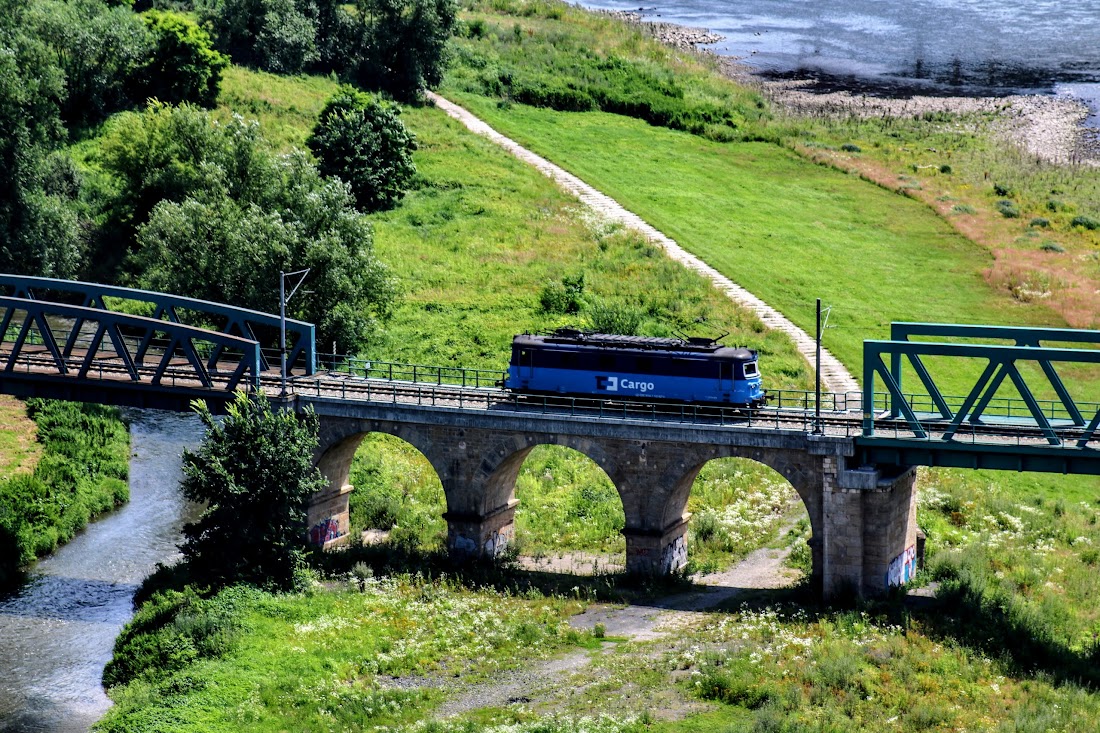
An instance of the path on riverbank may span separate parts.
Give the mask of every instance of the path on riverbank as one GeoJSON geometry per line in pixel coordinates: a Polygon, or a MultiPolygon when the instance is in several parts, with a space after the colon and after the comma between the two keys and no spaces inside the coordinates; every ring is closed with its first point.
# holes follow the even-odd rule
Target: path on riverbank
{"type": "MultiPolygon", "coordinates": [[[[787,334],[810,365],[814,365],[816,345],[815,339],[765,302],[681,247],[674,241],[647,223],[637,215],[567,171],[530,151],[495,130],[467,110],[432,92],[426,92],[429,99],[438,107],[472,131],[488,138],[521,160],[528,163],[553,180],[565,191],[575,196],[604,220],[618,223],[639,233],[664,250],[669,257],[706,278],[730,299],[753,312],[769,328],[779,330],[787,334]]],[[[859,392],[861,386],[837,358],[822,348],[822,383],[828,391],[840,393],[859,392]]]]}

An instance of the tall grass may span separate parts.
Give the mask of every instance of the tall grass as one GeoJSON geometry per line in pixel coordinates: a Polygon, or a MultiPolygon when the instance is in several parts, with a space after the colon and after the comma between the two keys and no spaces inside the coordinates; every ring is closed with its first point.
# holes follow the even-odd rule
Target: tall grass
{"type": "Polygon", "coordinates": [[[91,518],[125,502],[129,498],[128,477],[129,435],[117,409],[105,406],[33,399],[27,402],[28,415],[35,421],[42,453],[32,473],[14,475],[0,482],[0,583],[11,583],[17,576],[19,568],[71,539],[91,518]]]}

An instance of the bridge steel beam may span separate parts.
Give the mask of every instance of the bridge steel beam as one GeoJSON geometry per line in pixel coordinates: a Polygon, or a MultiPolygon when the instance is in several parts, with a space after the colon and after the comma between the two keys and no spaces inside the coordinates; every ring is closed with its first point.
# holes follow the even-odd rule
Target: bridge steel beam
{"type": "Polygon", "coordinates": [[[856,451],[852,439],[770,429],[681,426],[643,420],[599,422],[566,415],[538,415],[491,410],[478,413],[449,408],[300,396],[294,398],[297,410],[312,408],[320,420],[320,446],[315,460],[330,486],[316,497],[310,512],[310,536],[316,544],[331,545],[348,540],[349,471],[354,452],[367,433],[389,433],[411,444],[424,455],[437,472],[446,494],[449,550],[456,556],[495,557],[514,539],[515,482],[523,462],[536,445],[561,445],[579,451],[600,466],[615,485],[625,510],[626,570],[641,574],[664,574],[679,570],[687,563],[687,502],[694,479],[708,460],[729,457],[747,458],[770,466],[792,484],[806,506],[812,529],[813,581],[826,597],[877,595],[911,574],[916,541],[913,469],[848,471],[848,458],[856,451]]]}

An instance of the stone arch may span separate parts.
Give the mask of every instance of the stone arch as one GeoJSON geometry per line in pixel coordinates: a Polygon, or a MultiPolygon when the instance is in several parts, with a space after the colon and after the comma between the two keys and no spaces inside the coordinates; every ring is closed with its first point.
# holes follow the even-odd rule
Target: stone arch
{"type": "MultiPolygon", "coordinates": [[[[327,489],[314,497],[309,512],[308,521],[310,541],[314,544],[328,547],[348,540],[350,529],[349,496],[354,489],[350,482],[350,470],[357,450],[365,438],[372,433],[391,435],[409,444],[428,460],[437,476],[442,477],[438,456],[417,425],[404,423],[323,417],[320,421],[319,444],[314,457],[314,464],[328,481],[327,489]]],[[[444,490],[449,508],[452,502],[444,482],[444,490]]]]}
{"type": "Polygon", "coordinates": [[[664,461],[664,469],[649,478],[649,499],[638,522],[632,525],[628,514],[628,566],[639,572],[667,573],[682,568],[687,562],[686,530],[690,516],[687,510],[688,499],[695,480],[705,464],[714,459],[727,458],[748,459],[767,466],[788,481],[798,494],[809,515],[812,536],[811,545],[813,572],[816,576],[821,563],[820,540],[823,530],[823,519],[821,499],[821,458],[802,451],[727,445],[683,446],[674,459],[664,461]],[[630,542],[632,530],[636,534],[633,551],[630,542]],[[631,555],[636,556],[631,564],[631,555]]]}
{"type": "Polygon", "coordinates": [[[495,463],[488,459],[482,464],[487,505],[498,506],[515,502],[515,487],[522,465],[535,448],[542,445],[566,447],[578,452],[591,460],[609,476],[615,485],[613,474],[617,465],[604,445],[591,439],[565,435],[543,435],[530,434],[500,439],[493,447],[492,456],[498,459],[495,463]]]}

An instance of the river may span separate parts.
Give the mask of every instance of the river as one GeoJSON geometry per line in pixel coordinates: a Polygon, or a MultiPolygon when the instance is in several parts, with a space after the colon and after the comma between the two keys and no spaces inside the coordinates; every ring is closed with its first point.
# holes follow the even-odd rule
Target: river
{"type": "Polygon", "coordinates": [[[754,0],[745,3],[728,0],[657,0],[644,6],[623,0],[581,0],[585,7],[612,10],[641,11],[644,18],[711,30],[725,37],[709,49],[741,60],[767,78],[811,80],[820,91],[844,90],[898,96],[915,94],[973,96],[1036,93],[1074,96],[1090,104],[1095,114],[1100,104],[1100,0],[1000,0],[754,0]]]}
{"type": "Polygon", "coordinates": [[[130,503],[94,523],[50,557],[40,560],[32,569],[27,583],[15,594],[0,598],[0,733],[74,733],[86,731],[111,705],[100,684],[103,667],[110,658],[115,637],[132,615],[132,598],[141,581],[160,563],[170,563],[178,557],[177,547],[183,523],[194,518],[195,506],[186,502],[179,493],[180,455],[184,447],[196,447],[204,431],[196,415],[134,410],[125,412],[131,423],[130,503]]]}

